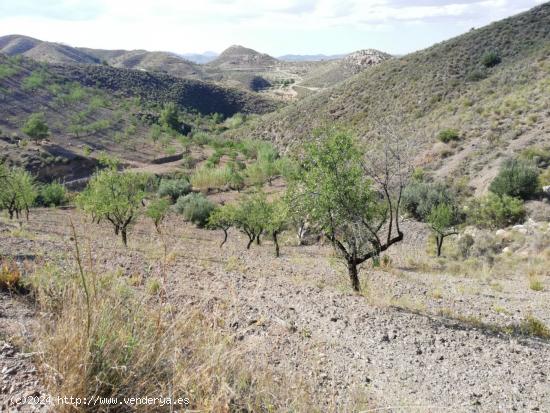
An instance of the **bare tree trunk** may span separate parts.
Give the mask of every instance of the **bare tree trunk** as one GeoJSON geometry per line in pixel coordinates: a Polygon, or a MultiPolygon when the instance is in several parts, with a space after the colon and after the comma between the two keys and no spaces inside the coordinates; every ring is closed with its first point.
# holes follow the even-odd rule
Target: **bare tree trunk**
{"type": "Polygon", "coordinates": [[[260,237],[261,235],[261,231],[256,237],[256,243],[257,245],[261,245],[260,237]]]}
{"type": "Polygon", "coordinates": [[[250,249],[251,246],[255,238],[254,236],[250,237],[249,236],[249,241],[247,245],[247,250],[250,249]]]}
{"type": "Polygon", "coordinates": [[[361,290],[360,285],[360,281],[359,281],[357,265],[356,264],[352,262],[348,262],[348,271],[350,279],[352,286],[353,290],[358,292],[361,290]]]}
{"type": "Polygon", "coordinates": [[[222,229],[224,233],[224,238],[221,244],[220,243],[220,248],[223,247],[223,246],[226,242],[228,238],[228,234],[227,229],[223,228],[222,229]]]}
{"type": "Polygon", "coordinates": [[[121,232],[122,241],[125,247],[127,247],[127,230],[126,228],[122,228],[120,232],[121,232]]]}
{"type": "Polygon", "coordinates": [[[438,235],[436,236],[437,252],[437,257],[440,257],[441,255],[443,240],[444,239],[443,235],[438,235]]]}
{"type": "Polygon", "coordinates": [[[273,232],[273,239],[275,246],[275,256],[278,258],[280,255],[280,250],[278,240],[278,236],[277,232],[273,232]]]}

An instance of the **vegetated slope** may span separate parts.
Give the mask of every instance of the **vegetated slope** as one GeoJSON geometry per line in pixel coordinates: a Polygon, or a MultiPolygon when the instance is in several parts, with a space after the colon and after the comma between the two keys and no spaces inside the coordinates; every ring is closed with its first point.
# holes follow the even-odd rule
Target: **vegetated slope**
{"type": "Polygon", "coordinates": [[[171,101],[179,105],[182,109],[193,110],[203,114],[219,113],[225,116],[230,116],[238,112],[245,113],[266,113],[275,109],[277,105],[271,100],[262,96],[236,89],[227,88],[211,83],[188,79],[183,79],[160,73],[153,73],[136,70],[121,69],[105,66],[75,65],[51,65],[50,70],[57,75],[63,77],[68,81],[75,81],[85,86],[94,87],[111,92],[115,92],[128,97],[139,97],[147,101],[160,104],[171,101]]]}
{"type": "Polygon", "coordinates": [[[424,141],[418,148],[424,150],[419,161],[447,175],[457,170],[479,180],[477,186],[484,184],[488,175],[506,152],[513,152],[533,143],[549,141],[550,107],[550,3],[546,3],[525,13],[512,17],[404,57],[387,61],[328,90],[309,97],[268,116],[253,130],[244,130],[245,134],[274,141],[281,146],[295,145],[308,138],[313,129],[325,125],[341,125],[351,129],[361,136],[366,136],[377,120],[384,119],[406,126],[424,141]],[[451,128],[456,129],[461,139],[450,144],[436,143],[438,132],[451,128]],[[491,61],[491,53],[498,57],[491,61]]]}
{"type": "Polygon", "coordinates": [[[131,50],[133,51],[120,50],[78,49],[85,51],[111,66],[119,68],[136,69],[154,72],[162,72],[176,77],[202,79],[204,75],[200,66],[177,55],[167,52],[152,52],[144,50],[131,50]]]}
{"type": "Polygon", "coordinates": [[[18,56],[8,57],[0,54],[0,153],[0,161],[23,166],[45,180],[57,179],[72,180],[87,176],[97,163],[96,159],[101,152],[117,156],[125,162],[147,162],[182,150],[182,144],[176,135],[159,130],[159,115],[163,105],[168,102],[175,102],[188,129],[201,129],[212,121],[209,115],[215,113],[229,116],[238,112],[247,113],[264,112],[274,108],[275,104],[264,97],[238,90],[225,89],[219,86],[198,81],[179,79],[166,75],[94,65],[51,65],[18,56]],[[33,144],[23,129],[31,114],[42,113],[49,129],[49,144],[33,144]]]}
{"type": "Polygon", "coordinates": [[[303,86],[312,87],[324,88],[332,86],[349,78],[363,71],[372,66],[378,65],[392,57],[389,54],[372,49],[360,50],[345,56],[340,59],[333,59],[313,70],[308,74],[300,84],[303,86]]]}

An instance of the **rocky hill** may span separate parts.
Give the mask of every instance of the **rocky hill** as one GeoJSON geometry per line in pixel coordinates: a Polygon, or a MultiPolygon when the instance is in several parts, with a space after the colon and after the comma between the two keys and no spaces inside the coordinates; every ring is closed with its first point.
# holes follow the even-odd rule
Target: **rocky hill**
{"type": "Polygon", "coordinates": [[[372,49],[360,50],[345,56],[340,59],[334,59],[321,63],[309,73],[300,84],[307,87],[324,88],[332,86],[349,78],[373,66],[380,64],[393,57],[389,54],[372,49]]]}
{"type": "Polygon", "coordinates": [[[421,51],[399,58],[391,59],[332,88],[308,97],[266,117],[261,124],[242,133],[272,141],[283,147],[298,145],[310,136],[313,129],[325,125],[342,125],[368,140],[370,129],[380,120],[405,128],[405,136],[415,135],[419,141],[417,162],[443,176],[450,176],[457,171],[466,176],[478,190],[482,190],[495,172],[502,158],[535,144],[542,145],[550,142],[549,80],[550,74],[550,3],[546,3],[527,12],[470,32],[421,51]],[[439,133],[446,130],[456,130],[457,140],[449,143],[438,142],[439,133]]]}

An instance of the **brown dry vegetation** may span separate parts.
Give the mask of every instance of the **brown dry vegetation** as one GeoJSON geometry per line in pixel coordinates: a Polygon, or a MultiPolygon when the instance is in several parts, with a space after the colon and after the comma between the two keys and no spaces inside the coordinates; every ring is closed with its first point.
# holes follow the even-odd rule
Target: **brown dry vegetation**
{"type": "MultiPolygon", "coordinates": [[[[151,223],[141,220],[131,235],[129,249],[125,250],[106,224],[97,226],[74,210],[33,210],[30,221],[21,231],[12,223],[2,220],[3,256],[33,256],[35,271],[28,270],[23,277],[33,291],[41,313],[46,314],[29,345],[41,355],[36,361],[48,390],[51,394],[108,395],[148,394],[153,396],[168,391],[190,397],[193,407],[208,411],[229,411],[246,406],[251,411],[315,411],[352,411],[398,404],[437,406],[442,394],[459,410],[467,395],[453,385],[457,379],[470,381],[480,388],[479,402],[488,409],[526,405],[544,410],[550,405],[542,390],[546,381],[531,382],[548,363],[549,285],[547,242],[541,244],[510,230],[506,243],[492,234],[496,256],[491,260],[474,252],[469,260],[455,259],[458,244],[449,241],[442,259],[435,259],[426,233],[416,223],[409,229],[416,234],[382,260],[382,268],[365,268],[367,291],[359,296],[350,293],[345,269],[326,246],[297,247],[293,232],[283,235],[282,258],[273,259],[270,245],[255,246],[247,253],[243,236],[232,231],[227,246],[219,249],[220,233],[193,228],[172,215],[163,227],[164,236],[156,235],[151,223]],[[75,239],[67,222],[70,217],[75,223],[83,268],[82,278],[74,260],[75,239]],[[524,363],[511,381],[504,374],[510,363],[524,363]],[[527,390],[512,397],[512,382],[528,383],[527,390]],[[530,288],[528,280],[534,276],[544,286],[540,292],[530,288]],[[496,381],[483,378],[486,368],[501,378],[496,381]],[[498,251],[511,244],[517,253],[510,255],[498,251]],[[422,369],[409,370],[417,363],[431,366],[432,372],[422,369]],[[451,347],[431,345],[434,336],[451,347]],[[83,287],[83,280],[88,289],[90,313],[83,287]],[[494,393],[495,386],[506,391],[494,393]]],[[[547,228],[541,226],[538,237],[547,237],[547,228]]]]}

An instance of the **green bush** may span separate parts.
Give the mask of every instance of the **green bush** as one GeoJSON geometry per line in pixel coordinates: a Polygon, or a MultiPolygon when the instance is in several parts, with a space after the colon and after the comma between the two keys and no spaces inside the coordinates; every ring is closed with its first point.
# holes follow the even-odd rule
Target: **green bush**
{"type": "Polygon", "coordinates": [[[169,201],[166,199],[155,199],[148,205],[146,210],[145,215],[151,219],[158,233],[160,233],[160,225],[164,220],[168,212],[170,205],[169,201]]]}
{"type": "Polygon", "coordinates": [[[175,206],[177,212],[183,215],[184,219],[195,224],[200,227],[204,227],[207,223],[210,215],[215,208],[215,205],[200,193],[191,193],[178,199],[175,206]]]}
{"type": "Polygon", "coordinates": [[[406,211],[417,220],[425,222],[433,209],[440,204],[453,205],[457,205],[456,197],[451,189],[441,183],[433,183],[413,181],[404,189],[402,196],[402,204],[405,211],[406,211]]]}
{"type": "Polygon", "coordinates": [[[229,167],[225,166],[223,167],[213,168],[203,167],[196,170],[191,177],[191,182],[194,188],[203,190],[207,190],[215,188],[221,188],[229,185],[232,180],[232,171],[229,167]]]}
{"type": "Polygon", "coordinates": [[[174,204],[181,196],[188,195],[191,191],[191,184],[187,178],[180,178],[178,179],[163,179],[160,184],[157,192],[159,197],[169,197],[174,204]]]}
{"type": "Polygon", "coordinates": [[[531,198],[538,193],[540,189],[539,180],[539,170],[530,162],[517,159],[510,159],[504,162],[496,178],[490,184],[489,190],[494,193],[501,196],[505,195],[518,198],[525,200],[531,198]]]}
{"type": "Polygon", "coordinates": [[[480,199],[476,199],[472,201],[468,208],[468,221],[472,224],[478,227],[483,228],[495,229],[504,228],[511,225],[522,223],[525,219],[526,213],[522,199],[515,198],[507,195],[500,196],[493,193],[489,193],[484,197],[480,199]]]}
{"type": "Polygon", "coordinates": [[[49,129],[46,123],[44,113],[34,113],[29,116],[23,127],[22,131],[30,137],[35,140],[43,139],[49,136],[49,129]]]}
{"type": "Polygon", "coordinates": [[[451,141],[455,141],[459,139],[460,137],[459,133],[457,130],[453,129],[446,129],[441,131],[438,135],[438,139],[442,142],[447,143],[451,141]]]}
{"type": "Polygon", "coordinates": [[[58,206],[62,205],[66,202],[67,198],[67,193],[65,187],[61,184],[57,182],[54,182],[49,184],[43,185],[40,189],[39,194],[37,200],[37,204],[45,207],[58,206]]]}
{"type": "Polygon", "coordinates": [[[485,53],[482,57],[481,61],[482,65],[488,68],[494,67],[500,63],[501,63],[501,58],[497,52],[493,51],[490,51],[485,53]]]}

